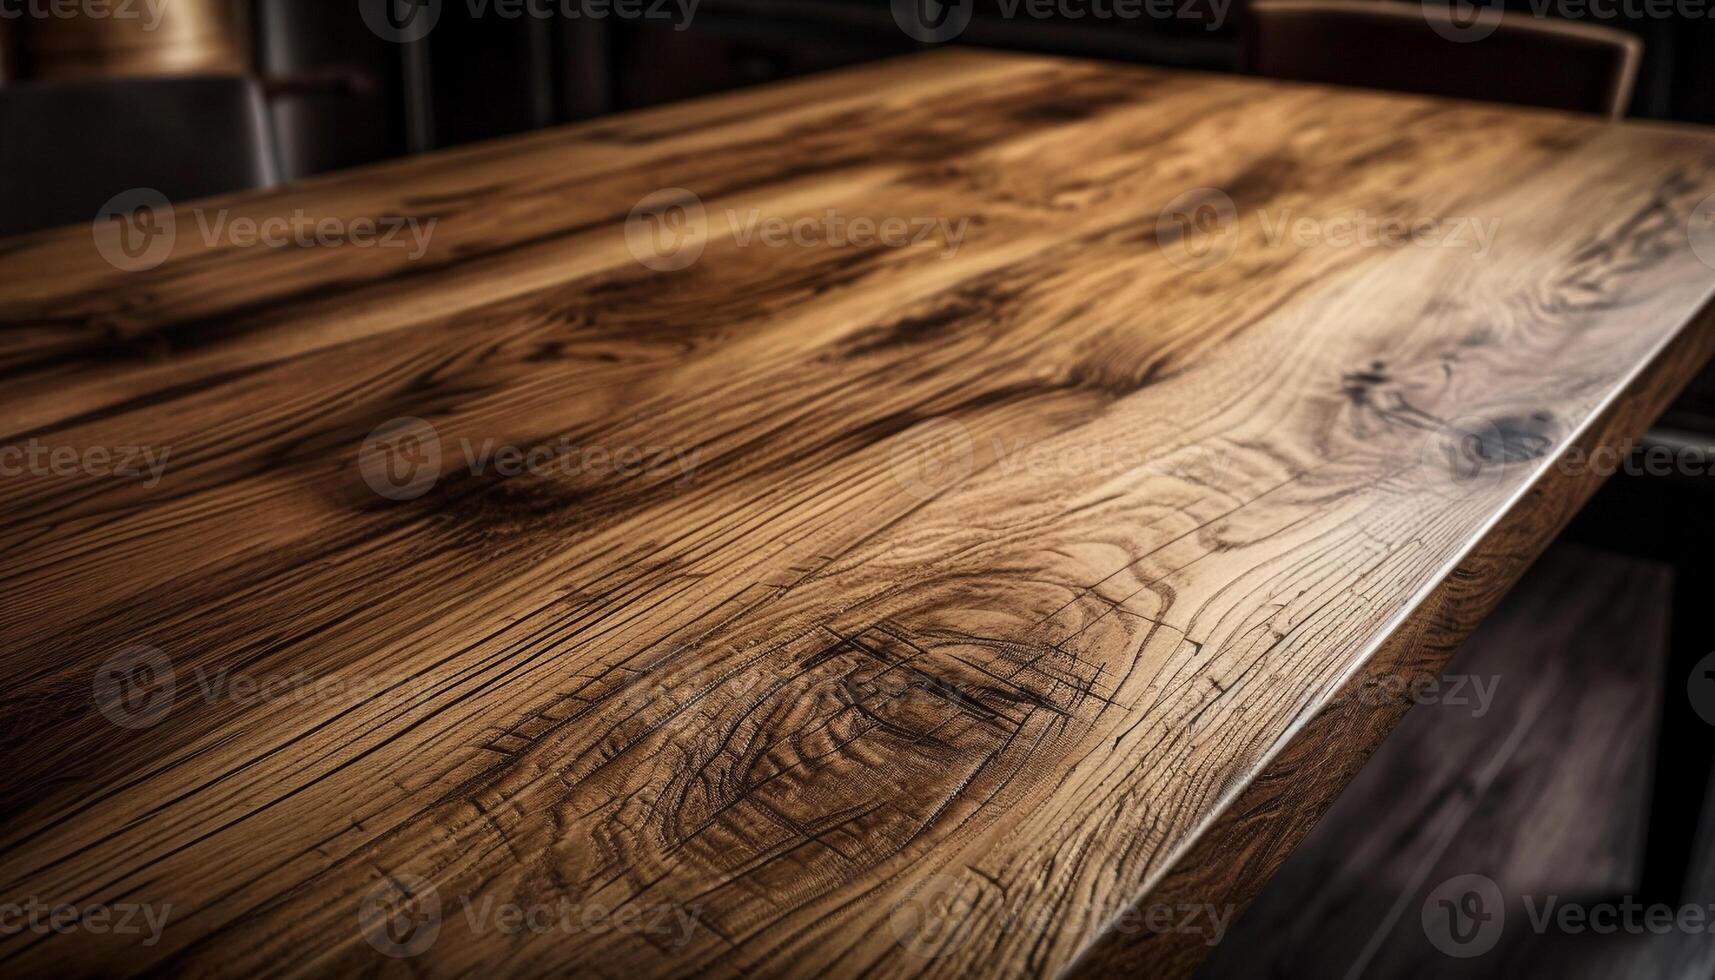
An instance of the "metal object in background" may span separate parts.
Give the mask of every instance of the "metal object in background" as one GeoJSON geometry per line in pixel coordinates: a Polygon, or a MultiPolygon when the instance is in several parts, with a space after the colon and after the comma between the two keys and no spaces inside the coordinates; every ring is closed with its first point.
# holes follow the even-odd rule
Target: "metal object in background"
{"type": "Polygon", "coordinates": [[[0,89],[0,132],[31,134],[29,139],[0,140],[0,236],[89,221],[118,202],[128,215],[143,203],[159,217],[166,205],[222,193],[268,187],[279,179],[259,85],[248,76],[226,75],[173,78],[75,80],[27,83],[0,89]]]}
{"type": "Polygon", "coordinates": [[[433,87],[430,64],[430,49],[427,39],[417,39],[401,45],[404,118],[407,149],[414,154],[424,152],[435,147],[435,130],[433,87]]]}
{"type": "Polygon", "coordinates": [[[110,77],[203,74],[235,74],[247,72],[249,61],[242,33],[243,6],[231,0],[176,0],[145,12],[139,4],[134,17],[88,15],[20,18],[14,21],[23,57],[19,73],[34,79],[80,79],[110,77]]]}
{"type": "Polygon", "coordinates": [[[270,112],[277,134],[283,175],[291,179],[401,155],[414,145],[408,135],[413,115],[404,110],[407,72],[401,45],[380,39],[365,27],[356,3],[306,3],[301,0],[253,0],[255,70],[268,81],[270,112]]]}

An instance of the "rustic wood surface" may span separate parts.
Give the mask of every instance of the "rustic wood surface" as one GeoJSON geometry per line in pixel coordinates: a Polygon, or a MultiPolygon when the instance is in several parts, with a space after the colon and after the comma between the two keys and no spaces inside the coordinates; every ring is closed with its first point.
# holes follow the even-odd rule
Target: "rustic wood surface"
{"type": "Polygon", "coordinates": [[[186,205],[166,264],[124,273],[101,259],[89,226],[0,243],[4,447],[149,447],[170,452],[160,481],[29,466],[0,480],[0,659],[8,673],[0,754],[0,899],[171,907],[157,943],[85,931],[0,934],[6,971],[588,973],[595,976],[1185,974],[1209,951],[1207,921],[1183,908],[1245,904],[1405,710],[1401,701],[1351,696],[1381,678],[1435,670],[1600,480],[1560,454],[1638,434],[1715,348],[1714,269],[1695,255],[1699,202],[1715,192],[1715,139],[1698,131],[1202,75],[950,50],[200,204],[204,215],[437,218],[428,249],[206,245],[186,205]],[[725,213],[969,221],[960,239],[908,247],[741,244],[725,213]],[[1495,222],[1488,249],[1268,241],[1278,221],[1362,217],[1495,222]],[[461,440],[502,445],[669,449],[629,475],[595,463],[507,475],[465,467],[461,440]],[[409,416],[443,452],[439,480],[411,500],[376,493],[372,432],[409,416]],[[646,195],[694,191],[710,216],[702,257],[677,271],[638,261],[636,232],[675,231],[683,213],[627,218],[646,195]],[[553,908],[542,932],[496,924],[506,905],[553,908]]]}

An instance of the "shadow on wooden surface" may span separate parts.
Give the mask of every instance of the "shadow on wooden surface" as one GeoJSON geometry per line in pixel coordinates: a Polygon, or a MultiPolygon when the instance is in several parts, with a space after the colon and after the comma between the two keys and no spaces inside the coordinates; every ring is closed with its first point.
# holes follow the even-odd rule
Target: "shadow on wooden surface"
{"type": "MultiPolygon", "coordinates": [[[[1417,705],[1230,933],[1199,974],[1205,980],[1259,977],[1477,977],[1704,978],[1715,974],[1715,933],[1661,925],[1623,903],[1636,886],[1672,577],[1668,566],[1560,544],[1549,551],[1447,666],[1439,689],[1420,692],[1417,705]],[[1472,904],[1471,892],[1499,894],[1502,913],[1472,904]],[[1459,908],[1457,938],[1448,936],[1442,900],[1459,908]]],[[[1685,899],[1707,930],[1715,929],[1715,870],[1705,856],[1699,886],[1685,899]]]]}

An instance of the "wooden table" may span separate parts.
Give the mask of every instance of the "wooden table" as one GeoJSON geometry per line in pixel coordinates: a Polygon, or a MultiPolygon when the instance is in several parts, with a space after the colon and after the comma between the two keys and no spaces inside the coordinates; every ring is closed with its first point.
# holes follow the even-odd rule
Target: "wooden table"
{"type": "Polygon", "coordinates": [[[5,447],[40,448],[3,479],[6,696],[0,898],[87,906],[143,903],[167,919],[157,942],[88,929],[0,936],[6,971],[151,969],[217,974],[374,970],[611,976],[1185,974],[1406,710],[1398,679],[1430,676],[1601,480],[1563,455],[1638,435],[1715,349],[1714,269],[1696,256],[1698,204],[1715,190],[1715,138],[1690,129],[1057,60],[947,51],[354,172],[253,196],[179,207],[172,257],[152,270],[121,272],[99,256],[89,227],[1,243],[5,447]],[[428,249],[242,246],[201,226],[227,217],[438,218],[428,249]],[[834,244],[857,218],[947,219],[918,244],[834,244]],[[125,446],[168,453],[160,478],[116,473],[125,446]],[[796,242],[765,234],[771,218],[804,219],[796,242]],[[1422,220],[1415,245],[1373,222],[1422,220]]]}

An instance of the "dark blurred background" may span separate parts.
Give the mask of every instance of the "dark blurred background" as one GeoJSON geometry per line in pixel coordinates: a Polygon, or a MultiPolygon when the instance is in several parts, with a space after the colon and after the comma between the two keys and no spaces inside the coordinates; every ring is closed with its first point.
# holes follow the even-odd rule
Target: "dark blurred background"
{"type": "MultiPolygon", "coordinates": [[[[664,3],[655,17],[501,16],[495,0],[445,0],[429,36],[406,44],[384,39],[366,25],[357,0],[166,0],[154,30],[143,30],[144,19],[20,16],[29,0],[0,1],[0,83],[236,72],[253,76],[261,85],[283,179],[736,88],[920,49],[896,23],[887,0],[699,0],[686,27],[683,1],[664,3]]],[[[1245,21],[1243,0],[1173,0],[1179,16],[1122,18],[1003,17],[999,0],[977,0],[972,21],[956,43],[1212,70],[1232,70],[1245,21]]],[[[1715,123],[1715,75],[1696,53],[1715,49],[1715,22],[1708,17],[1628,18],[1618,13],[1598,20],[1640,36],[1645,52],[1629,115],[1715,123]]]]}

